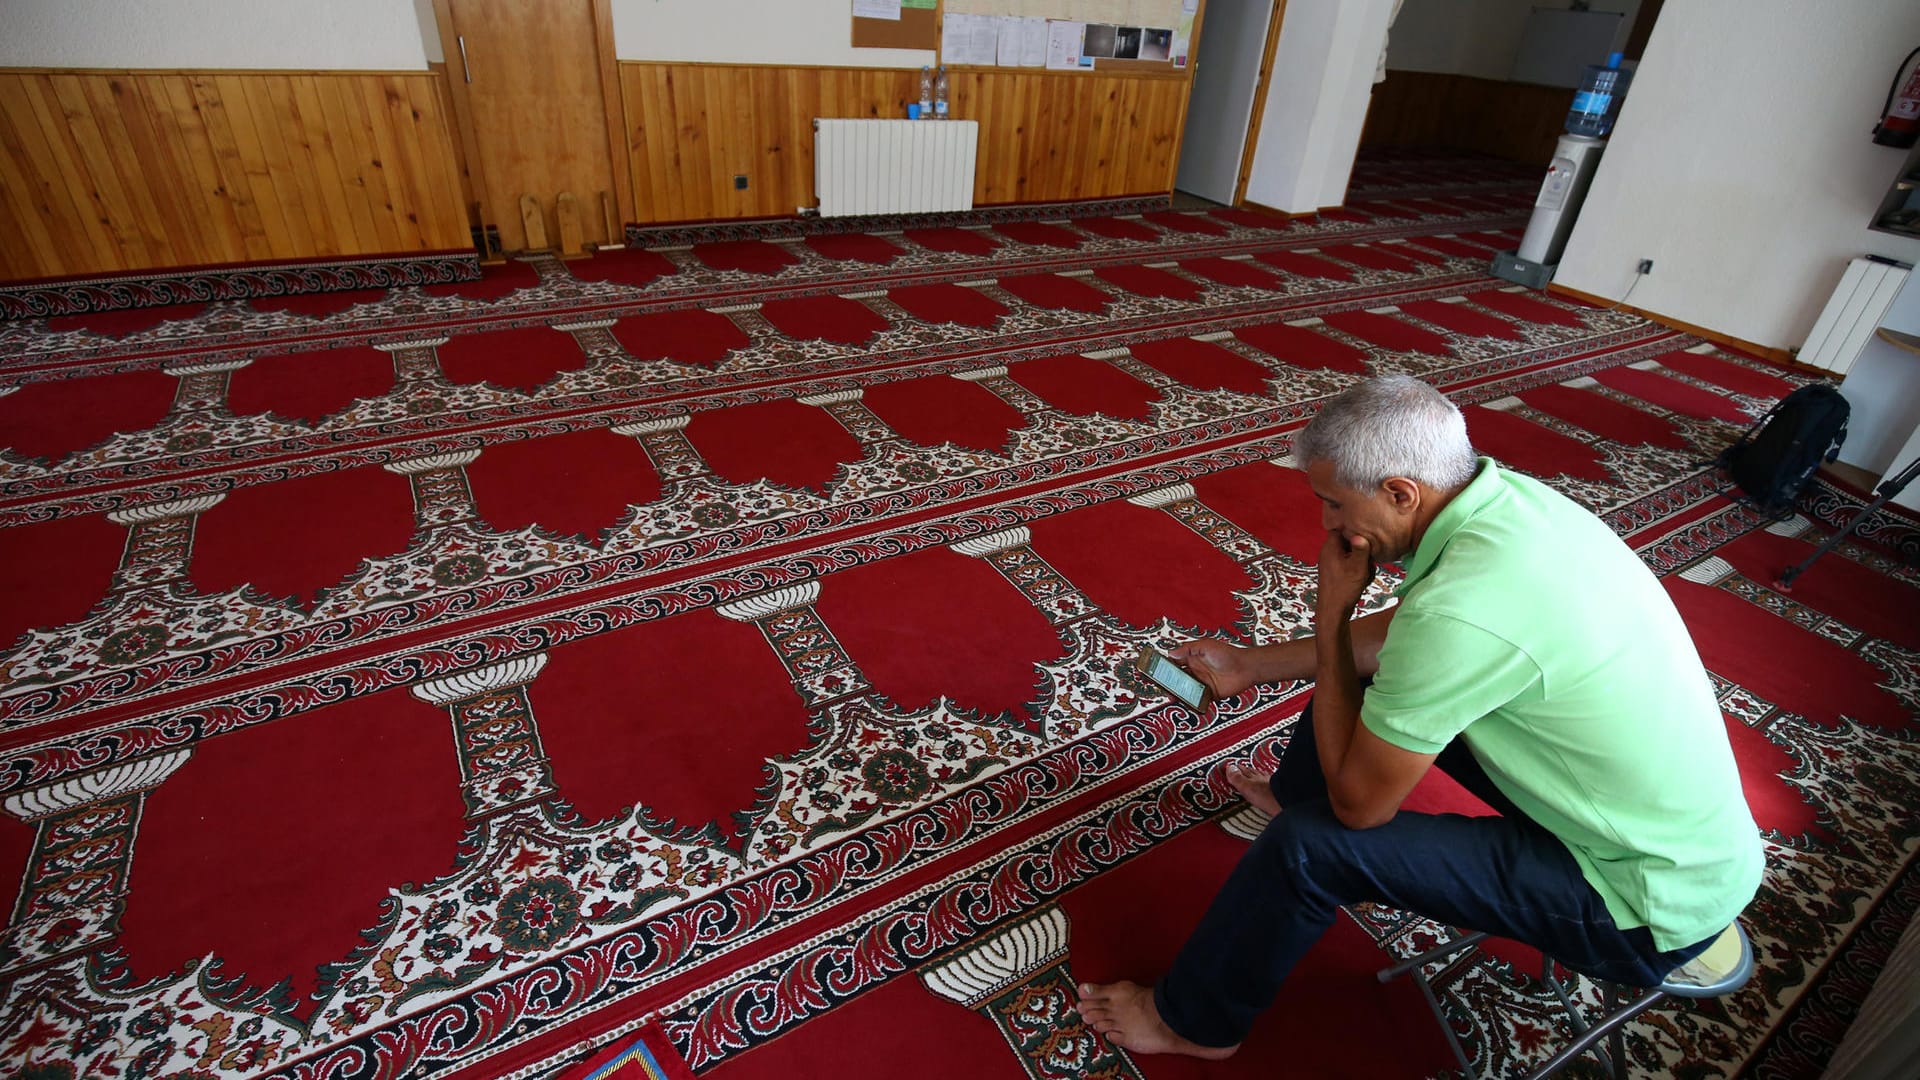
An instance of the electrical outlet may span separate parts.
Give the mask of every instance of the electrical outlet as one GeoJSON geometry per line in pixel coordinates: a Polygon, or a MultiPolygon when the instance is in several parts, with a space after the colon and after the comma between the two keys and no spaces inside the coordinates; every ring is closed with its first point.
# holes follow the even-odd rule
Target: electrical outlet
{"type": "Polygon", "coordinates": [[[1637,274],[1644,275],[1650,274],[1654,265],[1653,260],[1644,258],[1639,261],[1637,268],[1637,274]]]}
{"type": "Polygon", "coordinates": [[[733,185],[736,190],[745,190],[749,188],[749,183],[747,175],[743,174],[736,174],[733,179],[733,185]]]}

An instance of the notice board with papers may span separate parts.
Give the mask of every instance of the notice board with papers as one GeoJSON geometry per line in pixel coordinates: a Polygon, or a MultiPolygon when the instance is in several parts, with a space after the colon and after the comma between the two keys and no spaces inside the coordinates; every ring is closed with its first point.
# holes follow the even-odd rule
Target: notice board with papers
{"type": "Polygon", "coordinates": [[[853,45],[860,47],[935,49],[940,63],[950,68],[1015,68],[1183,75],[1189,73],[1205,0],[852,0],[853,45]]]}

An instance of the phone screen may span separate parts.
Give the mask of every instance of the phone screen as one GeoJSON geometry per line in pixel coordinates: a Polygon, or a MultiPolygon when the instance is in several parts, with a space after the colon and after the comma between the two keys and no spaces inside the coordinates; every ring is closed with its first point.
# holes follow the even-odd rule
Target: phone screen
{"type": "Polygon", "coordinates": [[[1205,703],[1208,692],[1206,685],[1166,656],[1153,649],[1142,649],[1140,668],[1150,678],[1189,706],[1199,708],[1205,703]]]}

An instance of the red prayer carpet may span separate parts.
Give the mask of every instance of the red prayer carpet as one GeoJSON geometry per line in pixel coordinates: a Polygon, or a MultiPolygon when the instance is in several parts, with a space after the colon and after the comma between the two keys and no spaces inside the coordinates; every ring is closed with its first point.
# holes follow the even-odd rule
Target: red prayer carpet
{"type": "MultiPolygon", "coordinates": [[[[1372,973],[1449,932],[1405,913],[1359,905],[1310,954],[1234,1059],[1209,1065],[1109,1047],[1073,1011],[1075,980],[1150,979],[1167,963],[1258,826],[1215,767],[1279,754],[1309,687],[1263,687],[1197,715],[1144,684],[1127,663],[1138,648],[1204,634],[1277,641],[1309,624],[1319,511],[1288,451],[1319,402],[1373,372],[1418,374],[1462,405],[1480,448],[1590,507],[1659,573],[1701,645],[1769,852],[1767,882],[1746,916],[1760,972],[1727,1000],[1661,1006],[1628,1029],[1636,1074],[1815,1076],[1916,900],[1920,584],[1910,523],[1878,521],[1783,593],[1770,582],[1861,504],[1861,493],[1824,482],[1797,517],[1769,523],[1728,500],[1701,464],[1802,378],[1622,312],[1504,287],[1483,269],[1518,234],[1536,176],[1495,162],[1400,154],[1363,157],[1348,210],[1286,221],[1246,211],[988,210],[950,220],[689,228],[584,261],[514,260],[478,282],[357,294],[337,302],[236,301],[0,326],[0,874],[15,885],[0,961],[0,1072],[37,1078],[136,1077],[1105,1077],[1427,1076],[1454,1065],[1415,988],[1372,973]]],[[[1436,978],[1451,1024],[1483,1075],[1539,1063],[1568,1034],[1522,947],[1504,943],[1436,978]]],[[[1415,791],[1415,809],[1485,811],[1437,775],[1415,791]]]]}

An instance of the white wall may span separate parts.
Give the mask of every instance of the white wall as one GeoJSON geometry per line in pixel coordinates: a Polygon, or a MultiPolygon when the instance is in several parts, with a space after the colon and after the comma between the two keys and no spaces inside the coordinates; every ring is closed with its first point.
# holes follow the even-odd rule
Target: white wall
{"type": "Polygon", "coordinates": [[[1920,39],[1920,5],[1910,0],[1853,0],[1839,4],[1783,0],[1692,0],[1665,5],[1562,260],[1557,282],[1612,299],[1624,294],[1639,258],[1654,258],[1657,267],[1633,292],[1632,305],[1772,348],[1801,346],[1848,260],[1869,252],[1920,263],[1920,241],[1867,231],[1866,226],[1903,163],[1905,151],[1873,145],[1869,137],[1895,66],[1920,39]]]}
{"type": "MultiPolygon", "coordinates": [[[[1342,203],[1370,98],[1377,64],[1392,7],[1392,0],[1289,0],[1285,13],[1246,195],[1250,201],[1289,212],[1303,213],[1342,203]]],[[[1203,29],[1201,57],[1204,61],[1206,43],[1203,29]]]]}
{"type": "Polygon", "coordinates": [[[851,5],[849,0],[612,0],[614,34],[618,59],[874,67],[917,67],[934,62],[933,51],[854,48],[851,44],[851,5]]]}
{"type": "Polygon", "coordinates": [[[413,5],[421,36],[426,60],[433,63],[444,63],[444,52],[441,42],[432,0],[413,0],[413,5]]]}
{"type": "MultiPolygon", "coordinates": [[[[1387,59],[1388,69],[1457,74],[1504,81],[1510,76],[1528,15],[1535,8],[1567,8],[1570,0],[1406,0],[1391,33],[1387,59]]],[[[1591,10],[1623,13],[1613,50],[1623,49],[1641,0],[1593,0],[1591,10]]]]}
{"type": "Polygon", "coordinates": [[[425,70],[427,60],[419,24],[407,0],[0,0],[0,67],[365,70],[425,70]]]}

